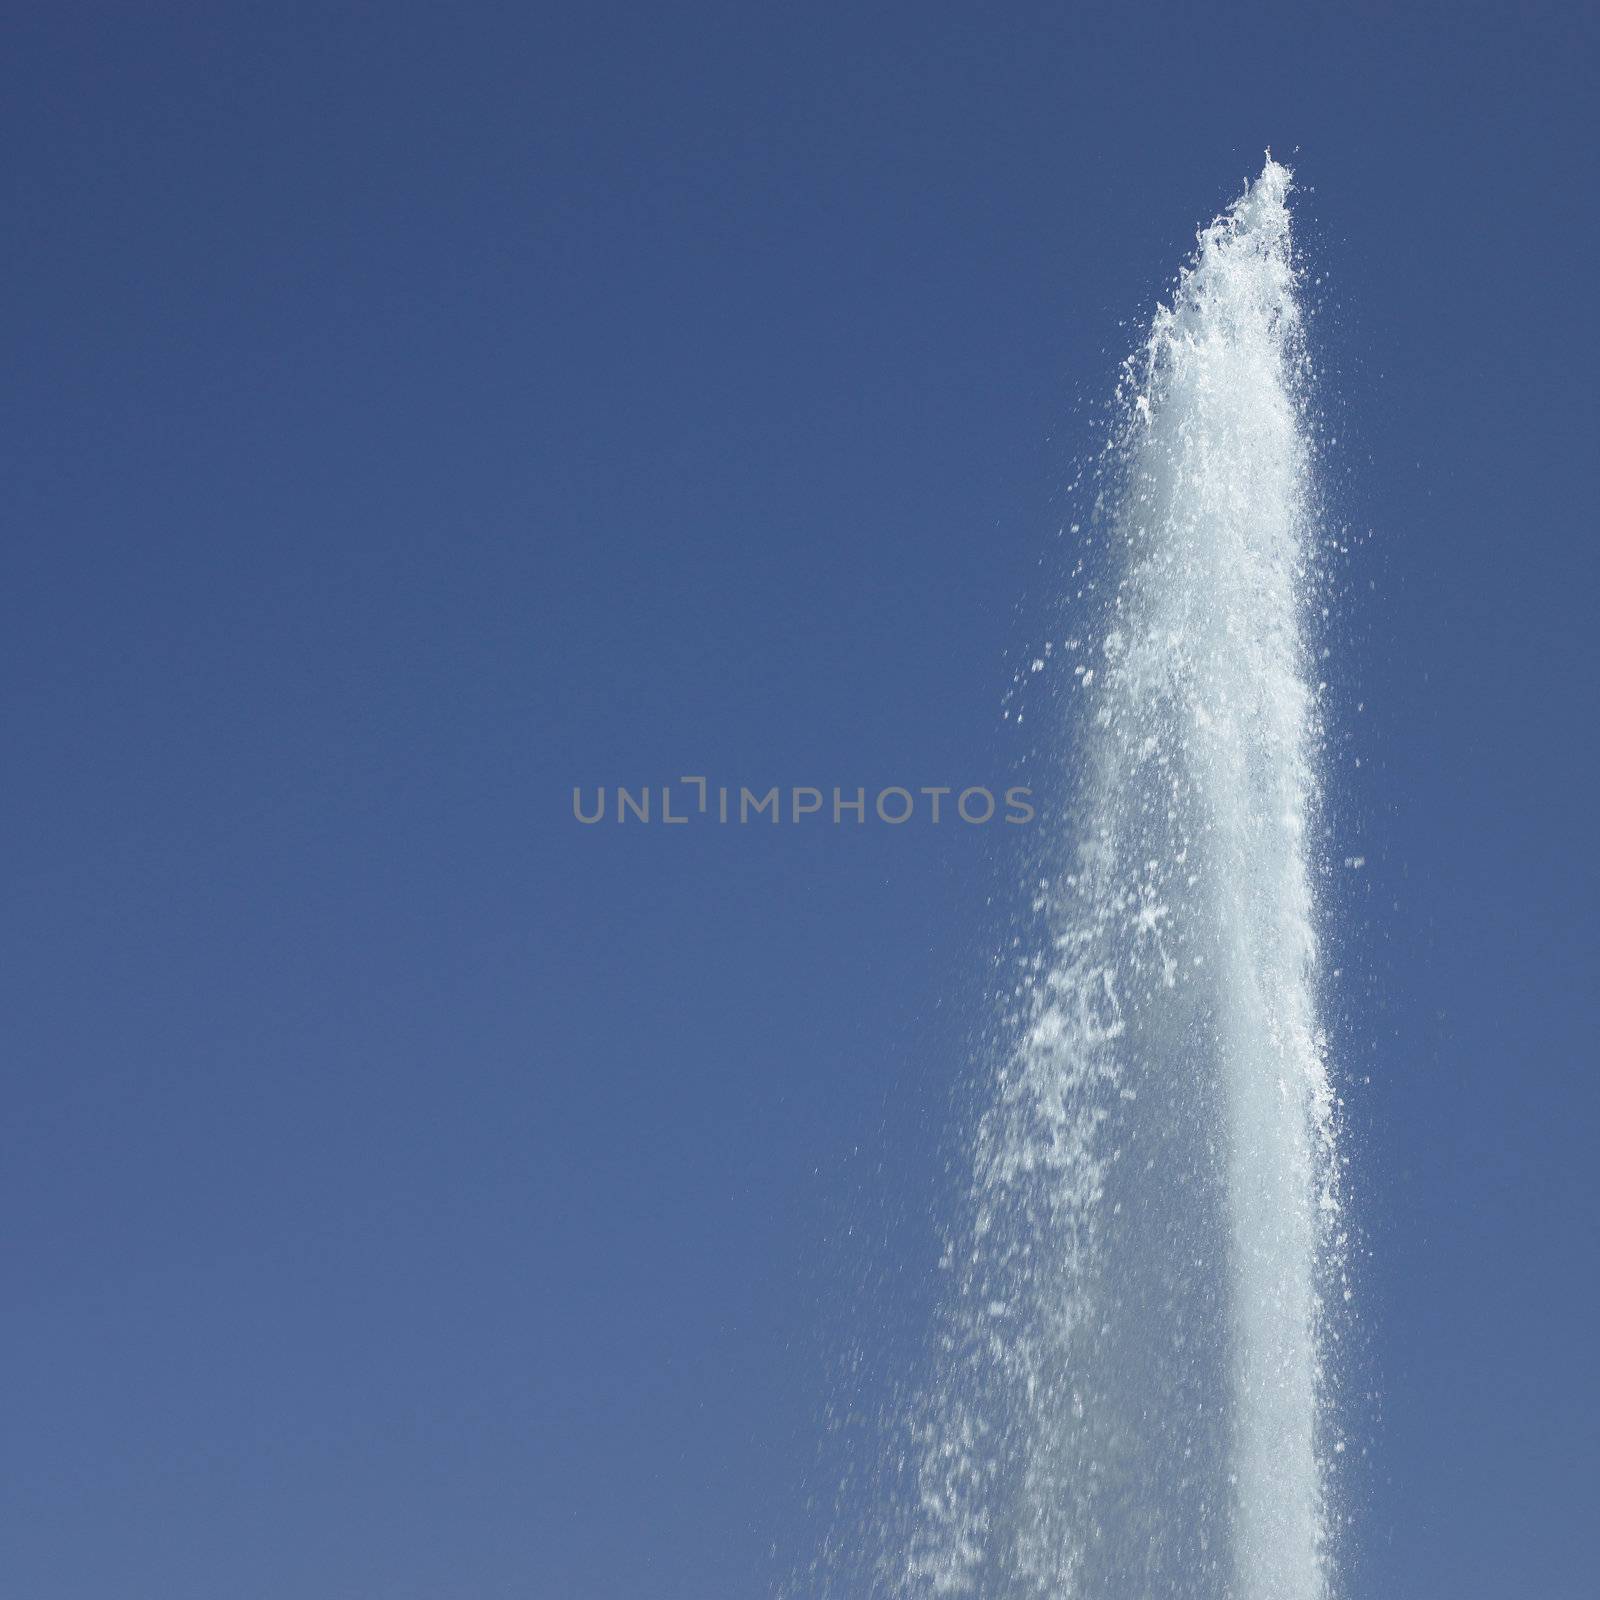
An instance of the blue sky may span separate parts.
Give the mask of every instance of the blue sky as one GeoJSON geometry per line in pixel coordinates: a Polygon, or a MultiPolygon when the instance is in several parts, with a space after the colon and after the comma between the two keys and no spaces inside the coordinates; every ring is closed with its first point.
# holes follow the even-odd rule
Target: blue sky
{"type": "Polygon", "coordinates": [[[512,1596],[546,1600],[745,1600],[815,1537],[817,1419],[839,1349],[864,1338],[884,1371],[914,1350],[927,1308],[950,1135],[945,1106],[965,1070],[1025,863],[1016,838],[987,829],[578,829],[573,783],[997,783],[1071,755],[999,716],[1012,671],[1052,617],[1072,473],[1120,355],[1203,224],[1272,150],[1296,164],[1340,469],[1333,504],[1359,532],[1334,625],[1342,719],[1331,778],[1338,848],[1368,863],[1340,880],[1338,1028],[1362,1226],[1366,1444],[1351,1594],[1472,1597],[1587,1592],[1594,1453],[1593,263],[1592,6],[1135,8],[91,5],[11,7],[1,100],[7,179],[3,673],[7,1114],[0,1134],[7,1586],[35,1600],[512,1596]]]}

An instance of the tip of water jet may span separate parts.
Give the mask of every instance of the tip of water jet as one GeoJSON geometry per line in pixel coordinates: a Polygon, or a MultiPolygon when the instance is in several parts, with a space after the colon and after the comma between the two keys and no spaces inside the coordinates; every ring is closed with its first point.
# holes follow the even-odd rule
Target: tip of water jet
{"type": "Polygon", "coordinates": [[[1288,165],[1275,159],[1269,145],[1264,152],[1264,163],[1260,174],[1252,187],[1264,191],[1274,199],[1281,200],[1293,186],[1293,169],[1288,165]]]}

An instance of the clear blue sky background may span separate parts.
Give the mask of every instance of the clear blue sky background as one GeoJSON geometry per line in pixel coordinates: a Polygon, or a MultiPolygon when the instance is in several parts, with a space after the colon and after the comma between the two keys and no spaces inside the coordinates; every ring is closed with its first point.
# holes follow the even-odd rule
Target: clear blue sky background
{"type": "Polygon", "coordinates": [[[1594,279],[1593,6],[1031,7],[53,4],[7,8],[3,76],[6,528],[2,582],[5,1107],[1,1125],[4,1592],[32,1600],[747,1600],[817,1533],[804,1499],[836,1350],[862,1334],[892,1368],[926,1313],[948,1119],[1022,868],[1015,840],[973,830],[579,830],[569,786],[700,773],[744,783],[995,782],[1048,759],[998,714],[1017,656],[1044,635],[1069,505],[1059,495],[1133,325],[1268,145],[1297,163],[1348,481],[1337,503],[1361,531],[1338,620],[1337,848],[1369,862],[1340,880],[1341,1038],[1363,1225],[1368,1421],[1354,1594],[1479,1600],[1592,1594],[1595,1458],[1594,279]]]}

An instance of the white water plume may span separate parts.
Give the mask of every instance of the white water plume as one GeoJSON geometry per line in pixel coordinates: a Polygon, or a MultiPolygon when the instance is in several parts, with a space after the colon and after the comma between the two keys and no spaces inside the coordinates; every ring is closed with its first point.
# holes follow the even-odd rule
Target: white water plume
{"type": "Polygon", "coordinates": [[[1324,1292],[1336,1273],[1339,1227],[1332,1102],[1317,1015],[1317,948],[1309,851],[1316,836],[1319,711],[1307,639],[1313,536],[1301,323],[1290,237],[1289,170],[1269,158],[1258,180],[1209,228],[1122,380],[1112,502],[1099,528],[1115,570],[1100,588],[1101,614],[1072,657],[1085,705],[1072,829],[1038,886],[1045,946],[1023,961],[1001,1058],[975,1131],[969,1217],[945,1254],[951,1289],[932,1379],[913,1422],[906,1501],[872,1586],[893,1596],[976,1595],[985,1600],[1327,1600],[1331,1580],[1324,1292]]]}

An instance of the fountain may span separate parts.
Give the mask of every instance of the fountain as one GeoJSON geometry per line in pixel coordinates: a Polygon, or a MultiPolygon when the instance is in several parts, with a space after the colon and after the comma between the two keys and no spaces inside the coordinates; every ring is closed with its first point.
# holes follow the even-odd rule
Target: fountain
{"type": "Polygon", "coordinates": [[[927,1383],[907,1415],[902,1487],[870,1586],[895,1597],[973,1595],[986,1600],[1327,1600],[1331,1585],[1327,1304],[1338,1273],[1341,1228],[1332,1096],[1317,1010],[1319,973],[1312,863],[1318,816],[1319,693],[1307,640],[1315,554],[1303,331],[1290,231],[1291,172],[1269,157],[1260,175],[1209,228],[1120,380],[1113,441],[1100,465],[1099,582],[1086,589],[1053,659],[1071,671],[1080,737],[1071,747],[1075,802],[1035,888],[1044,937],[1023,951],[972,1139],[968,1201],[943,1257],[949,1288],[927,1383]]]}

